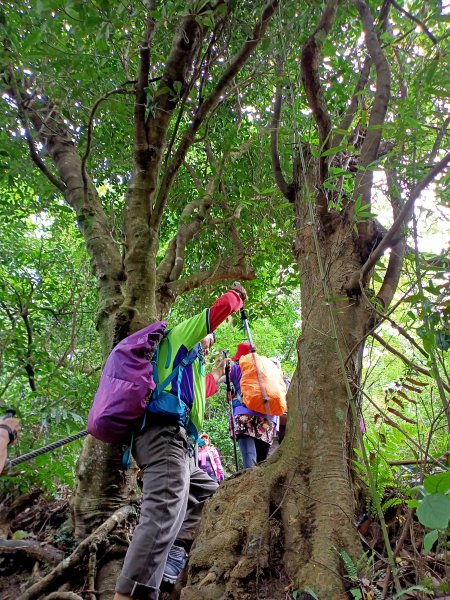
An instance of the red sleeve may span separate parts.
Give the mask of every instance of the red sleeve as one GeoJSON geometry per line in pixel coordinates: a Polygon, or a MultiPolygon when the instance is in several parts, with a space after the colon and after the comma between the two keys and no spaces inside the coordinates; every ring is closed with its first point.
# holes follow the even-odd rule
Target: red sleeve
{"type": "Polygon", "coordinates": [[[229,315],[239,310],[243,307],[243,302],[240,295],[235,290],[229,290],[215,301],[209,312],[210,331],[214,331],[229,315]]]}
{"type": "Polygon", "coordinates": [[[214,377],[210,372],[206,377],[206,398],[208,398],[218,392],[218,388],[214,377]]]}

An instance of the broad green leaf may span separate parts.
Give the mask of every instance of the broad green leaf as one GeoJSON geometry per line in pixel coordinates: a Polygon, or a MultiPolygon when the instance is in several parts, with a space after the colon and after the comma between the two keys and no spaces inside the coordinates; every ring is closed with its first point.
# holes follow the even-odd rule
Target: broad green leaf
{"type": "Polygon", "coordinates": [[[439,532],[436,530],[432,530],[425,535],[423,541],[423,549],[425,553],[426,553],[430,552],[432,547],[437,540],[438,538],[439,532]]]}
{"type": "Polygon", "coordinates": [[[417,509],[417,515],[422,525],[431,529],[439,529],[443,530],[447,528],[450,517],[450,498],[440,493],[426,495],[417,509]]]}
{"type": "Polygon", "coordinates": [[[426,491],[430,494],[438,493],[443,494],[447,494],[450,490],[450,471],[446,471],[444,472],[438,473],[431,475],[426,476],[424,480],[424,486],[426,491]]]}

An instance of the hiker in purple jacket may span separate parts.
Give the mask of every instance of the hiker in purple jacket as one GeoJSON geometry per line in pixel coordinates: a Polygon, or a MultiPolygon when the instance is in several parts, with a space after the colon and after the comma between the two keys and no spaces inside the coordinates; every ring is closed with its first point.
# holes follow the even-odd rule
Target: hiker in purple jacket
{"type": "Polygon", "coordinates": [[[173,585],[186,564],[188,552],[194,538],[204,502],[216,491],[218,484],[196,465],[194,458],[194,445],[199,433],[191,440],[189,426],[194,425],[197,431],[202,427],[205,407],[205,396],[217,392],[216,383],[223,373],[223,364],[213,375],[214,382],[205,373],[203,356],[214,342],[212,332],[231,314],[242,308],[247,296],[245,289],[237,283],[209,308],[171,328],[159,345],[156,363],[157,376],[160,382],[169,381],[160,397],[170,397],[175,401],[178,397],[187,405],[191,407],[188,424],[183,424],[172,416],[154,412],[147,416],[145,427],[135,434],[132,450],[136,462],[143,474],[143,498],[139,523],[135,531],[116,585],[114,600],[158,600],[161,580],[173,585]],[[184,369],[181,376],[170,380],[166,378],[200,343],[199,356],[184,369]]]}
{"type": "MultiPolygon", "coordinates": [[[[249,468],[266,459],[276,432],[276,426],[277,418],[272,416],[253,411],[247,408],[241,400],[241,391],[240,384],[242,373],[239,363],[239,359],[252,351],[249,343],[238,343],[236,354],[231,359],[233,363],[230,370],[230,379],[234,389],[232,405],[233,409],[234,432],[242,455],[244,469],[249,468]]],[[[232,428],[230,422],[230,436],[232,437],[232,428]]]]}

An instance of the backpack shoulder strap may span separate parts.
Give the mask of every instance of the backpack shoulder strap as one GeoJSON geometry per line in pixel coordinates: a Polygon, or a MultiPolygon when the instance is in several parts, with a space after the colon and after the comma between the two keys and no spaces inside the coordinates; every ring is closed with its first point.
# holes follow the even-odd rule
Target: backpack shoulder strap
{"type": "MultiPolygon", "coordinates": [[[[180,382],[184,368],[192,364],[198,357],[201,353],[201,344],[197,344],[180,362],[166,378],[161,384],[157,385],[157,391],[158,393],[164,390],[171,381],[177,376],[179,381],[180,382]]],[[[158,371],[155,369],[156,373],[158,371]]]]}

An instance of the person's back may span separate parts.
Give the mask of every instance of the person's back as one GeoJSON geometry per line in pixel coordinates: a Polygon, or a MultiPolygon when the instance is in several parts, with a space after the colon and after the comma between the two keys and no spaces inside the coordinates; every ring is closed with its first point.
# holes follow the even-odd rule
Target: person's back
{"type": "Polygon", "coordinates": [[[276,431],[276,418],[270,415],[251,410],[247,407],[243,401],[241,390],[242,371],[239,365],[239,361],[241,357],[249,355],[252,351],[249,343],[239,343],[237,349],[236,353],[232,358],[233,363],[230,370],[230,379],[234,389],[232,406],[233,408],[233,422],[234,428],[230,427],[231,436],[233,429],[241,452],[244,468],[249,468],[266,459],[276,431]]]}
{"type": "Polygon", "coordinates": [[[159,595],[159,589],[162,579],[173,584],[183,567],[199,521],[203,502],[217,490],[217,484],[195,464],[193,443],[196,439],[195,430],[200,428],[203,421],[206,393],[214,393],[217,389],[216,383],[223,371],[219,369],[212,377],[206,378],[203,358],[214,340],[210,334],[232,313],[241,308],[246,297],[245,289],[236,283],[232,290],[221,296],[211,307],[173,327],[167,334],[158,349],[156,372],[157,384],[163,388],[156,400],[151,398],[144,428],[136,432],[132,451],[135,459],[143,474],[143,498],[139,523],[135,530],[116,588],[115,600],[144,597],[149,600],[156,600],[159,595]],[[180,369],[176,378],[170,379],[171,374],[201,341],[201,346],[194,361],[180,369]],[[174,417],[174,412],[164,412],[164,408],[172,405],[181,408],[179,417],[174,417]],[[195,437],[193,441],[188,433],[188,429],[195,437]]]}

